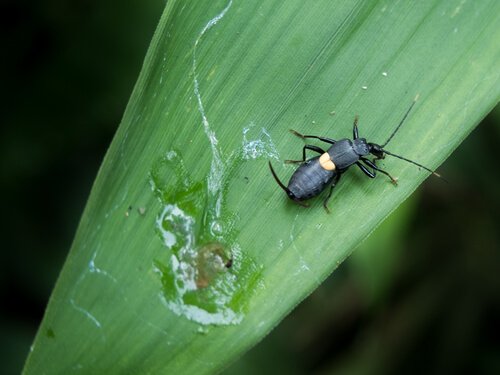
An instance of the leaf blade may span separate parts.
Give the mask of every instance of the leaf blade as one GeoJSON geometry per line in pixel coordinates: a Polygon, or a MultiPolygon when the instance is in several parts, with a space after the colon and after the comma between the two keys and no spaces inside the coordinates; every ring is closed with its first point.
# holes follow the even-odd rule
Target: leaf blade
{"type": "MultiPolygon", "coordinates": [[[[275,184],[266,166],[268,157],[283,159],[300,154],[302,142],[287,134],[288,128],[339,138],[349,136],[353,115],[360,114],[360,130],[368,139],[385,140],[417,92],[422,96],[403,129],[391,144],[391,149],[434,168],[442,162],[498,100],[498,36],[496,2],[481,1],[473,4],[429,2],[386,5],[382,2],[337,3],[334,10],[326,0],[312,5],[301,2],[253,4],[218,2],[201,6],[169,1],[121,125],[99,173],[70,254],[48,308],[25,372],[69,370],[132,371],[210,372],[221,367],[257,341],[349,255],[351,250],[424,181],[426,175],[400,161],[387,160],[384,167],[399,174],[401,184],[396,190],[382,178],[367,182],[356,171],[349,171],[336,189],[331,203],[332,215],[323,214],[320,198],[307,211],[289,203],[275,184]],[[189,320],[184,310],[173,312],[166,294],[180,278],[165,280],[154,264],[158,261],[169,269],[173,254],[191,266],[169,242],[162,229],[185,239],[192,233],[200,241],[188,255],[196,257],[200,253],[222,259],[213,241],[237,255],[235,269],[223,274],[244,280],[223,284],[234,289],[224,304],[243,315],[235,325],[206,326],[189,320]],[[184,233],[175,222],[162,219],[162,214],[170,203],[196,219],[191,229],[184,233]],[[214,233],[214,224],[222,226],[222,233],[214,233]]],[[[289,176],[293,168],[275,164],[280,177],[289,176]]],[[[211,297],[225,295],[220,288],[211,297]]],[[[194,305],[186,300],[177,305],[194,305]]]]}

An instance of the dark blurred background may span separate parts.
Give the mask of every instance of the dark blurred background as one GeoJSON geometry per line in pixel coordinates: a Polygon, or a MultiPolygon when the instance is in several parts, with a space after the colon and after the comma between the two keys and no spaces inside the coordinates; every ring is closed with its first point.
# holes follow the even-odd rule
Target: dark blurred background
{"type": "MultiPolygon", "coordinates": [[[[500,138],[500,110],[491,113],[440,169],[450,184],[431,178],[324,283],[259,345],[226,370],[226,374],[289,374],[332,373],[353,374],[448,373],[500,374],[500,247],[499,214],[500,170],[496,153],[500,138]]],[[[17,374],[21,370],[51,291],[69,248],[96,173],[123,113],[165,2],[156,0],[122,2],[81,0],[66,1],[44,0],[37,2],[6,0],[0,6],[2,59],[1,136],[1,195],[3,199],[1,224],[3,245],[0,287],[2,308],[0,318],[0,365],[2,374],[17,374]]]]}

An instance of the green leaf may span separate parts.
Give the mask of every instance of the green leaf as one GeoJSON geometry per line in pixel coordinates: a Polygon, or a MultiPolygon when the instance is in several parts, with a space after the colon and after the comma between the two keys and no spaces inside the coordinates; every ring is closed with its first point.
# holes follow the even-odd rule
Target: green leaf
{"type": "Polygon", "coordinates": [[[227,1],[195,2],[169,0],[121,124],[99,172],[71,250],[54,291],[25,368],[25,373],[210,373],[221,369],[257,342],[337,267],[365,237],[428,177],[428,172],[390,156],[380,165],[400,179],[397,188],[383,175],[371,181],[354,167],[344,174],[330,201],[331,214],[326,214],[318,197],[307,209],[291,203],[273,179],[266,163],[271,159],[278,174],[285,182],[295,168],[280,161],[300,158],[303,142],[289,133],[288,129],[340,139],[351,136],[354,116],[359,114],[361,135],[371,141],[383,143],[394,129],[418,93],[421,97],[387,149],[436,169],[499,100],[499,3],[495,1],[335,1],[227,1]]]}

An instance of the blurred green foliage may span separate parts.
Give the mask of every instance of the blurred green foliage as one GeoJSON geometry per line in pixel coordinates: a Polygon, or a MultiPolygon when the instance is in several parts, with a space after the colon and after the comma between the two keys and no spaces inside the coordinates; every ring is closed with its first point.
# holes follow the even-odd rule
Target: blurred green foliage
{"type": "MultiPolygon", "coordinates": [[[[226,374],[280,373],[303,374],[311,372],[357,374],[438,373],[500,373],[500,340],[493,327],[497,326],[500,314],[500,259],[499,204],[500,178],[496,148],[500,141],[499,110],[489,115],[439,171],[451,182],[447,183],[431,178],[373,234],[349,260],[260,344],[227,370],[226,374]]],[[[45,305],[68,250],[98,167],[120,119],[139,72],[144,55],[164,5],[163,0],[135,1],[117,4],[108,0],[62,2],[49,0],[19,3],[11,0],[0,4],[3,49],[2,124],[0,141],[3,208],[2,222],[3,258],[0,285],[2,308],[0,319],[2,374],[19,373],[43,313],[45,305]]]]}
{"type": "Polygon", "coordinates": [[[0,287],[2,310],[0,318],[1,344],[0,356],[2,374],[15,374],[20,372],[58,274],[68,251],[92,184],[105,152],[118,125],[138,75],[148,46],[164,6],[164,1],[156,0],[141,1],[135,0],[120,4],[110,1],[57,1],[49,0],[20,2],[8,0],[0,4],[2,59],[1,135],[0,140],[2,215],[2,263],[0,287]]]}

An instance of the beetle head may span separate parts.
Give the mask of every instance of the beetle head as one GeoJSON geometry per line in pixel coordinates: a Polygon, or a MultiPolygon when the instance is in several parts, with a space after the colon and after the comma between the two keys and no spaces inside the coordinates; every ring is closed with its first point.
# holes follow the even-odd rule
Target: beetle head
{"type": "Polygon", "coordinates": [[[369,143],[369,152],[373,155],[378,159],[382,159],[385,158],[385,151],[380,145],[373,143],[369,143]]]}

